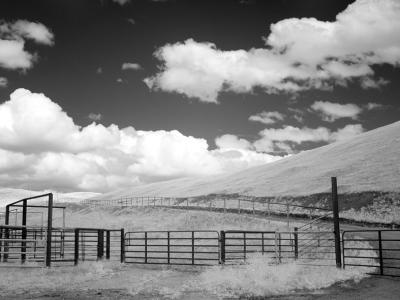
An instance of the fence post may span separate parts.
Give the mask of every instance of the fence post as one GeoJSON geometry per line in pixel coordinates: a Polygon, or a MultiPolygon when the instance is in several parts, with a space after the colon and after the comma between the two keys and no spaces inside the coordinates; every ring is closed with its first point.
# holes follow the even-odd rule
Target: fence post
{"type": "Polygon", "coordinates": [[[381,230],[379,230],[378,233],[379,250],[379,257],[380,271],[380,275],[383,275],[384,271],[383,266],[383,261],[382,244],[382,239],[381,230]]]}
{"type": "Polygon", "coordinates": [[[168,231],[167,234],[167,263],[170,264],[170,231],[168,231]]]}
{"type": "Polygon", "coordinates": [[[98,230],[98,237],[97,252],[97,256],[98,260],[101,260],[103,258],[104,252],[104,230],[98,230]]]}
{"type": "Polygon", "coordinates": [[[194,235],[194,231],[192,231],[191,239],[192,241],[192,265],[194,265],[195,255],[195,251],[194,253],[195,247],[195,242],[194,235]]]}
{"type": "Polygon", "coordinates": [[[244,255],[244,260],[246,260],[247,249],[246,245],[247,247],[246,232],[243,232],[243,245],[244,249],[243,247],[244,255]]]}
{"type": "Polygon", "coordinates": [[[120,251],[121,249],[120,259],[121,263],[124,263],[125,261],[125,236],[123,227],[120,231],[121,237],[121,242],[120,249],[121,247],[120,251]]]}
{"type": "Polygon", "coordinates": [[[341,243],[340,235],[339,214],[338,200],[337,187],[337,181],[336,177],[331,177],[332,192],[331,199],[332,197],[332,202],[333,218],[334,224],[335,246],[335,251],[336,265],[337,269],[342,267],[341,254],[341,243]]]}
{"type": "Polygon", "coordinates": [[[225,262],[225,231],[220,231],[220,264],[224,264],[225,262]]]}
{"type": "Polygon", "coordinates": [[[286,203],[287,217],[287,226],[288,228],[290,224],[289,215],[290,217],[290,212],[289,203],[288,199],[286,199],[286,203]]]}
{"type": "Polygon", "coordinates": [[[298,257],[298,228],[296,227],[294,227],[294,250],[295,258],[297,261],[298,257]]]}
{"type": "Polygon", "coordinates": [[[264,238],[264,232],[261,233],[262,245],[262,254],[263,256],[265,251],[264,238]]]}
{"type": "Polygon", "coordinates": [[[145,246],[144,244],[145,248],[145,263],[147,263],[147,231],[143,234],[145,234],[145,246]]]}
{"type": "Polygon", "coordinates": [[[22,234],[21,239],[22,237],[21,248],[21,262],[24,263],[25,263],[26,257],[26,245],[27,231],[26,227],[27,219],[27,200],[25,200],[23,201],[22,220],[22,226],[24,226],[24,228],[22,228],[22,234]]]}
{"type": "Polygon", "coordinates": [[[278,246],[279,244],[279,263],[281,263],[282,252],[281,237],[281,233],[278,233],[279,242],[278,246]]]}
{"type": "Polygon", "coordinates": [[[79,260],[79,229],[77,228],[75,229],[74,246],[74,265],[77,265],[79,260]]]}
{"type": "Polygon", "coordinates": [[[46,266],[49,267],[51,266],[51,256],[52,240],[51,242],[52,236],[52,225],[53,201],[53,194],[51,193],[49,194],[48,207],[48,212],[47,231],[46,250],[46,266]]]}
{"type": "Polygon", "coordinates": [[[110,258],[110,243],[111,239],[110,232],[108,229],[106,232],[106,259],[109,260],[110,258]]]}

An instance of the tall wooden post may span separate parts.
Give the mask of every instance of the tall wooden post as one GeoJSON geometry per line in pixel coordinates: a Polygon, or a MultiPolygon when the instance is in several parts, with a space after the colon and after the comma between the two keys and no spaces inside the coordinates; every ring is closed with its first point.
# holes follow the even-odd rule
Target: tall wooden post
{"type": "Polygon", "coordinates": [[[332,202],[333,220],[334,224],[335,246],[335,251],[336,265],[337,269],[342,267],[341,252],[340,228],[339,221],[339,211],[338,202],[337,185],[337,181],[336,177],[332,177],[331,180],[332,189],[332,193],[331,198],[332,202]]]}
{"type": "Polygon", "coordinates": [[[23,201],[22,220],[22,226],[23,226],[22,230],[22,234],[21,239],[22,237],[21,248],[21,262],[24,263],[25,263],[26,257],[26,245],[27,231],[26,227],[27,221],[27,200],[25,200],[23,201]]]}
{"type": "Polygon", "coordinates": [[[49,267],[51,266],[51,249],[52,244],[51,240],[52,236],[52,232],[53,204],[53,194],[51,193],[49,194],[48,207],[48,212],[47,231],[46,250],[46,266],[49,267]]]}
{"type": "Polygon", "coordinates": [[[224,264],[225,262],[225,254],[226,256],[225,247],[225,231],[220,231],[220,264],[224,264]]]}
{"type": "Polygon", "coordinates": [[[77,227],[74,232],[74,265],[77,265],[79,260],[79,230],[77,227]]]}
{"type": "Polygon", "coordinates": [[[123,227],[120,231],[121,238],[120,251],[121,249],[120,256],[120,262],[123,263],[125,262],[125,237],[124,230],[123,227]]]}

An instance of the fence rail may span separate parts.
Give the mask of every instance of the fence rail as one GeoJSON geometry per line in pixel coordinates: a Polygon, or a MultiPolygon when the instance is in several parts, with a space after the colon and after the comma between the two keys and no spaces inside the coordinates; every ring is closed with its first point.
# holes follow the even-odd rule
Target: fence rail
{"type": "Polygon", "coordinates": [[[229,199],[225,198],[203,199],[194,197],[190,198],[162,197],[145,196],[141,197],[127,197],[118,199],[104,200],[94,200],[90,199],[82,201],[81,203],[96,207],[168,207],[184,209],[196,209],[212,211],[217,211],[225,213],[229,212],[253,214],[260,214],[268,216],[278,215],[286,217],[287,225],[290,226],[290,217],[306,217],[310,219],[317,217],[323,220],[332,219],[332,212],[325,213],[331,209],[323,207],[299,205],[300,204],[292,203],[287,199],[283,198],[278,198],[258,199],[254,197],[245,196],[229,199]]]}
{"type": "Polygon", "coordinates": [[[125,263],[160,264],[189,265],[212,265],[220,263],[219,246],[219,233],[216,231],[136,231],[125,233],[125,263]]]}
{"type": "Polygon", "coordinates": [[[38,227],[14,226],[0,226],[0,262],[5,263],[14,263],[14,265],[36,262],[38,266],[43,266],[48,260],[53,264],[59,265],[72,264],[76,264],[80,261],[100,260],[104,258],[114,260],[123,261],[124,257],[124,230],[101,229],[87,228],[53,228],[51,232],[51,243],[50,251],[47,251],[47,232],[46,228],[38,227]]]}
{"type": "Polygon", "coordinates": [[[342,232],[342,242],[343,246],[342,250],[343,262],[343,267],[362,267],[366,268],[369,274],[376,275],[383,275],[387,276],[400,277],[400,230],[351,230],[342,232]]]}

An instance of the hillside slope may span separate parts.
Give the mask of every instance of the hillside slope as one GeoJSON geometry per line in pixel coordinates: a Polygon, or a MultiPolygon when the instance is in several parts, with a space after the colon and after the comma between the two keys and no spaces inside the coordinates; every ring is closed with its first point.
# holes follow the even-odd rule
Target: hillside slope
{"type": "Polygon", "coordinates": [[[182,197],[206,195],[214,193],[223,194],[237,193],[258,196],[270,196],[285,195],[298,196],[330,191],[330,176],[338,176],[339,192],[344,193],[367,191],[400,191],[400,122],[391,124],[359,135],[351,140],[342,141],[294,155],[276,162],[232,174],[197,178],[186,178],[149,184],[109,193],[95,199],[113,199],[128,196],[161,196],[182,197]]]}
{"type": "MultiPolygon", "coordinates": [[[[52,191],[34,191],[22,189],[6,188],[0,188],[0,207],[3,207],[12,202],[25,198],[47,193],[52,191]]],[[[53,192],[55,202],[78,202],[84,199],[91,197],[99,196],[99,193],[87,192],[60,193],[53,192]]]]}

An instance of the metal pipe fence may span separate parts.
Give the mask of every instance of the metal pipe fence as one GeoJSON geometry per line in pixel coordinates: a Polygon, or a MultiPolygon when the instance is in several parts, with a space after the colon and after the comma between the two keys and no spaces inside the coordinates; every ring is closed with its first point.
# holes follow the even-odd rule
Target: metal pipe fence
{"type": "Polygon", "coordinates": [[[194,209],[212,211],[238,213],[254,214],[270,216],[281,216],[286,217],[287,226],[290,226],[290,217],[305,217],[311,220],[314,216],[326,220],[332,219],[332,214],[328,208],[295,204],[286,199],[281,198],[271,199],[271,198],[264,200],[253,197],[245,196],[229,199],[224,198],[204,199],[193,197],[185,198],[167,197],[143,196],[141,197],[126,197],[118,199],[102,200],[86,200],[81,203],[96,207],[119,207],[123,208],[134,207],[167,207],[183,209],[194,209]]]}
{"type": "Polygon", "coordinates": [[[187,265],[212,265],[220,263],[219,240],[219,233],[216,231],[138,231],[134,232],[127,232],[125,235],[125,263],[162,264],[187,265]]]}
{"type": "Polygon", "coordinates": [[[40,227],[12,226],[0,226],[0,263],[14,264],[14,266],[21,265],[28,263],[36,263],[37,267],[47,265],[48,260],[54,265],[76,264],[80,261],[92,261],[104,259],[124,261],[124,229],[117,229],[73,228],[52,228],[50,243],[50,251],[48,251],[48,232],[46,228],[40,227]]]}
{"type": "Polygon", "coordinates": [[[343,267],[362,267],[366,269],[369,274],[376,275],[380,275],[396,277],[400,277],[400,230],[349,230],[342,233],[342,246],[343,267]]]}

